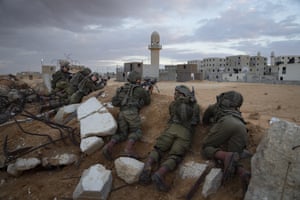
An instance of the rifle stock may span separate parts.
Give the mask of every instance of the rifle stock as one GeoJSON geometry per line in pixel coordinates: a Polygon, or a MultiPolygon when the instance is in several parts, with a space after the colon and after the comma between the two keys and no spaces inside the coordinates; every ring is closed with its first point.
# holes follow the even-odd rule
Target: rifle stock
{"type": "Polygon", "coordinates": [[[206,175],[210,172],[213,167],[213,165],[208,165],[203,173],[202,173],[194,184],[185,197],[186,200],[191,200],[194,195],[197,191],[202,182],[204,182],[206,175]]]}

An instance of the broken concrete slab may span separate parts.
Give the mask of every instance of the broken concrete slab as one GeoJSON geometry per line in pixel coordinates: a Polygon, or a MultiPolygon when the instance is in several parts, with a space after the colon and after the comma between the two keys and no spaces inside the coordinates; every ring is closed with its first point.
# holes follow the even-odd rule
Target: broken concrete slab
{"type": "Polygon", "coordinates": [[[300,147],[296,148],[300,143],[300,127],[293,123],[276,118],[272,118],[272,122],[270,127],[258,146],[256,152],[251,160],[251,180],[246,194],[244,200],[268,199],[282,199],[289,200],[300,199],[300,147]]]}
{"type": "Polygon", "coordinates": [[[179,175],[182,179],[191,178],[196,178],[200,177],[203,172],[204,172],[208,165],[207,164],[197,163],[193,161],[189,161],[191,162],[184,163],[180,166],[179,171],[179,175]]]}
{"type": "Polygon", "coordinates": [[[91,97],[86,101],[80,104],[80,105],[77,110],[77,116],[78,120],[80,120],[96,112],[107,112],[107,110],[100,102],[96,97],[91,97]]]}
{"type": "Polygon", "coordinates": [[[94,97],[92,97],[86,101],[79,106],[77,110],[77,117],[80,121],[80,130],[81,138],[84,138],[92,136],[105,136],[112,135],[116,132],[117,128],[117,123],[115,119],[112,115],[99,101],[99,100],[94,97]]]}
{"type": "Polygon", "coordinates": [[[112,175],[110,170],[106,170],[104,166],[100,164],[96,164],[85,170],[84,171],[81,177],[80,181],[77,185],[73,193],[73,199],[78,200],[84,200],[88,199],[99,200],[106,200],[111,190],[112,184],[112,175]]]}
{"type": "Polygon", "coordinates": [[[204,184],[202,190],[202,195],[206,198],[210,195],[216,193],[219,188],[221,185],[223,173],[221,169],[219,168],[212,168],[209,173],[205,178],[204,184]]]}
{"type": "Polygon", "coordinates": [[[144,166],[144,163],[133,158],[125,157],[121,157],[117,159],[114,162],[116,169],[117,175],[127,183],[130,184],[137,182],[142,171],[144,166]]]}
{"type": "Polygon", "coordinates": [[[93,153],[99,149],[104,145],[104,142],[102,138],[96,136],[92,136],[92,137],[83,138],[81,141],[80,146],[81,152],[85,153],[85,154],[89,155],[93,153]]]}
{"type": "Polygon", "coordinates": [[[87,117],[80,120],[80,132],[81,138],[84,138],[92,136],[107,136],[115,134],[115,133],[117,129],[117,124],[114,118],[109,112],[105,113],[97,113],[97,112],[87,117]]]}

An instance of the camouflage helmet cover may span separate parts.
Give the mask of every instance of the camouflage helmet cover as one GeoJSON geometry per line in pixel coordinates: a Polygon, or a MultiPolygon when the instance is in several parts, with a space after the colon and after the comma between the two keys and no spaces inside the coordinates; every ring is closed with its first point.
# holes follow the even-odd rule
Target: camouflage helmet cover
{"type": "Polygon", "coordinates": [[[98,81],[99,77],[99,74],[97,72],[93,72],[91,75],[91,77],[95,76],[97,79],[98,81]]]}
{"type": "Polygon", "coordinates": [[[186,96],[186,97],[191,95],[191,91],[190,90],[187,86],[183,85],[180,85],[175,87],[175,91],[177,91],[185,96],[186,96]]]}
{"type": "Polygon", "coordinates": [[[85,68],[82,70],[82,74],[86,76],[90,74],[91,73],[91,69],[89,68],[85,68]]]}
{"type": "Polygon", "coordinates": [[[59,63],[61,68],[65,67],[69,69],[70,67],[70,62],[66,60],[60,60],[59,63]]]}
{"type": "Polygon", "coordinates": [[[127,79],[129,82],[134,83],[138,81],[139,80],[141,80],[141,74],[135,71],[133,71],[128,75],[127,79]]]}
{"type": "Polygon", "coordinates": [[[241,107],[243,103],[243,97],[239,92],[233,91],[228,91],[223,93],[218,96],[217,97],[217,101],[222,105],[228,107],[232,107],[234,108],[241,107]]]}

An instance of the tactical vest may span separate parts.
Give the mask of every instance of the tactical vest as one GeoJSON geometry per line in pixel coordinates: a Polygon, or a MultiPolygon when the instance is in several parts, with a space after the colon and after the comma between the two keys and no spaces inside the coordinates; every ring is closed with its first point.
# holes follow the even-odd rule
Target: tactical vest
{"type": "Polygon", "coordinates": [[[243,118],[240,112],[237,110],[230,108],[225,108],[220,105],[217,105],[215,112],[215,119],[214,121],[216,122],[224,116],[230,115],[238,119],[244,123],[245,125],[246,123],[243,118]]]}
{"type": "Polygon", "coordinates": [[[134,97],[134,89],[141,86],[138,85],[129,83],[126,83],[125,85],[117,89],[116,95],[114,96],[112,100],[112,104],[117,107],[135,107],[140,108],[139,101],[139,100],[134,97]]]}
{"type": "Polygon", "coordinates": [[[169,108],[170,118],[169,122],[171,123],[175,123],[180,124],[186,127],[186,128],[190,128],[191,124],[191,121],[193,117],[194,111],[192,102],[190,102],[189,98],[185,97],[186,98],[179,98],[172,102],[169,108]]]}

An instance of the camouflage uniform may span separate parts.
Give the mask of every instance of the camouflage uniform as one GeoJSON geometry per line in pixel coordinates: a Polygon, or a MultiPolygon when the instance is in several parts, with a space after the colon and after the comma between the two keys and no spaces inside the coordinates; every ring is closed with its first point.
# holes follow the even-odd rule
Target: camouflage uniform
{"type": "Polygon", "coordinates": [[[70,103],[72,104],[76,103],[80,103],[83,97],[94,91],[98,90],[103,88],[103,86],[97,86],[97,82],[99,78],[99,74],[98,73],[94,73],[89,76],[84,78],[79,84],[78,86],[78,90],[70,97],[70,103]],[[96,79],[92,80],[94,76],[95,78],[96,79]]]}
{"type": "Polygon", "coordinates": [[[120,111],[118,115],[118,132],[112,136],[110,140],[104,147],[102,151],[104,155],[108,160],[112,160],[112,149],[115,144],[122,141],[129,139],[123,153],[124,156],[137,157],[136,153],[134,152],[133,147],[136,141],[140,140],[142,136],[141,125],[141,119],[139,115],[140,109],[146,105],[149,105],[151,101],[149,92],[142,87],[140,83],[141,79],[141,75],[134,71],[128,75],[128,79],[129,83],[126,83],[121,87],[117,89],[116,94],[112,99],[112,105],[120,108],[120,111]]]}
{"type": "MultiPolygon", "coordinates": [[[[193,133],[193,126],[197,125],[200,121],[200,108],[196,101],[190,101],[190,95],[182,97],[182,96],[177,98],[169,105],[169,109],[170,119],[168,123],[169,125],[165,131],[158,137],[153,151],[148,155],[153,158],[155,162],[159,162],[162,155],[160,154],[168,152],[169,150],[167,159],[160,165],[165,166],[170,170],[174,170],[179,162],[182,160],[185,153],[190,147],[192,139],[193,133]]],[[[178,87],[183,87],[182,85],[178,87]]]]}
{"type": "Polygon", "coordinates": [[[61,62],[60,64],[61,69],[58,71],[57,71],[52,75],[51,86],[54,93],[63,90],[65,90],[68,86],[69,81],[71,77],[71,74],[68,72],[69,68],[69,62],[67,61],[63,61],[65,62],[61,62]],[[66,68],[66,71],[64,71],[64,68],[66,68]]]}
{"type": "Polygon", "coordinates": [[[66,90],[69,97],[73,94],[78,90],[79,83],[87,76],[91,73],[91,70],[88,68],[86,68],[78,72],[73,75],[68,86],[67,90],[66,90]]]}
{"type": "Polygon", "coordinates": [[[142,136],[141,127],[141,120],[139,115],[139,111],[144,105],[149,105],[151,100],[149,92],[142,88],[141,84],[129,83],[125,83],[125,85],[117,89],[116,95],[112,99],[112,104],[117,107],[120,107],[120,111],[118,117],[118,133],[111,137],[118,142],[126,140],[127,138],[132,139],[135,141],[139,140],[142,136]],[[120,93],[124,93],[123,97],[120,93]]]}
{"type": "Polygon", "coordinates": [[[223,175],[222,180],[223,184],[229,179],[238,174],[241,180],[243,191],[246,192],[251,176],[250,172],[243,167],[240,163],[240,159],[243,158],[250,157],[249,153],[245,156],[246,148],[248,141],[248,135],[244,119],[243,119],[239,110],[243,102],[243,98],[241,94],[235,91],[228,91],[217,96],[217,101],[214,105],[210,105],[204,114],[203,121],[204,124],[213,124],[209,130],[208,134],[204,140],[202,148],[204,156],[209,159],[213,159],[223,164],[223,175]]]}
{"type": "Polygon", "coordinates": [[[235,152],[242,153],[248,142],[248,136],[246,127],[245,122],[242,117],[240,111],[236,110],[236,106],[239,106],[243,103],[238,103],[238,102],[243,100],[239,100],[237,95],[232,91],[224,93],[217,97],[217,103],[209,106],[205,112],[203,118],[203,124],[213,124],[208,133],[208,134],[204,140],[202,149],[205,156],[210,159],[214,157],[215,152],[221,149],[231,152],[235,152]],[[236,98],[237,103],[230,102],[232,98],[236,98]],[[235,103],[237,105],[231,105],[235,103]],[[230,99],[230,101],[227,100],[230,99]]]}
{"type": "Polygon", "coordinates": [[[184,85],[180,85],[175,88],[175,98],[173,102],[169,105],[169,109],[170,119],[168,123],[168,126],[157,139],[156,143],[148,158],[146,162],[142,173],[140,177],[140,183],[145,184],[151,183],[150,177],[152,172],[152,168],[154,164],[159,162],[163,155],[163,154],[167,153],[167,157],[160,165],[159,169],[153,174],[151,178],[157,186],[158,190],[163,191],[168,191],[169,187],[164,183],[164,177],[167,172],[175,169],[177,165],[181,162],[187,150],[190,148],[195,127],[200,121],[200,107],[196,101],[191,91],[184,85]]]}

